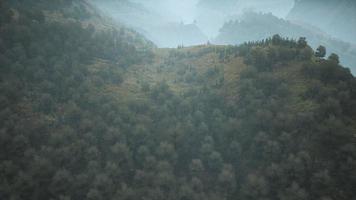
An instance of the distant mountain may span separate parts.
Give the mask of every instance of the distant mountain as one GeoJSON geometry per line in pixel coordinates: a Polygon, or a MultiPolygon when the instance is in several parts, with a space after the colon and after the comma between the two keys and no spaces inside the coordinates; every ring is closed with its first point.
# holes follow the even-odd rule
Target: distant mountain
{"type": "Polygon", "coordinates": [[[176,47],[179,45],[195,45],[205,43],[208,39],[196,24],[184,24],[172,16],[165,16],[157,11],[145,6],[142,2],[136,1],[135,2],[127,0],[120,1],[110,0],[101,1],[97,0],[90,0],[96,6],[104,13],[113,18],[113,20],[120,22],[134,29],[152,41],[160,47],[176,47]]]}
{"type": "Polygon", "coordinates": [[[217,36],[222,25],[229,20],[238,18],[241,15],[246,12],[255,12],[270,13],[270,12],[279,17],[285,17],[293,5],[293,0],[223,0],[219,1],[213,0],[200,0],[196,6],[197,10],[196,19],[200,28],[207,34],[211,37],[215,37],[217,36]]]}
{"type": "Polygon", "coordinates": [[[285,17],[288,13],[288,11],[292,8],[293,4],[293,0],[238,0],[238,8],[242,11],[250,11],[268,13],[270,12],[279,17],[285,17]]]}
{"type": "Polygon", "coordinates": [[[280,18],[278,18],[271,14],[251,13],[247,13],[239,20],[231,21],[227,23],[221,28],[219,36],[216,38],[215,42],[219,44],[240,44],[249,41],[261,40],[275,34],[279,34],[282,36],[296,39],[300,37],[306,37],[311,46],[315,48],[320,45],[326,46],[328,53],[337,53],[341,58],[342,63],[354,70],[356,69],[356,46],[346,42],[340,41],[342,40],[333,39],[322,31],[314,27],[295,24],[280,18]]]}
{"type": "Polygon", "coordinates": [[[150,20],[154,24],[158,22],[154,19],[161,17],[157,14],[147,9],[141,4],[132,2],[128,0],[88,0],[106,15],[113,18],[117,22],[123,23],[128,26],[136,28],[137,27],[145,27],[146,23],[145,20],[150,20]]]}
{"type": "Polygon", "coordinates": [[[196,24],[171,23],[167,23],[156,27],[152,28],[149,32],[148,38],[154,42],[157,46],[166,47],[176,47],[180,45],[189,46],[202,44],[207,43],[208,39],[205,35],[199,28],[196,24]]]}
{"type": "Polygon", "coordinates": [[[356,43],[356,1],[352,0],[296,0],[294,8],[290,12],[288,16],[288,20],[300,21],[314,25],[329,33],[333,36],[351,42],[356,43]]]}

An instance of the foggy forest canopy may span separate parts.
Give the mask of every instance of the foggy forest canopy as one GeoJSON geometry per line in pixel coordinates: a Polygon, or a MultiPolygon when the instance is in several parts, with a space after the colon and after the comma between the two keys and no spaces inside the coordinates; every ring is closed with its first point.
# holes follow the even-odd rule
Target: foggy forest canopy
{"type": "Polygon", "coordinates": [[[351,0],[224,0],[1,0],[0,5],[0,200],[256,200],[356,200],[356,80],[352,73],[356,68],[355,26],[356,2],[351,0]]]}

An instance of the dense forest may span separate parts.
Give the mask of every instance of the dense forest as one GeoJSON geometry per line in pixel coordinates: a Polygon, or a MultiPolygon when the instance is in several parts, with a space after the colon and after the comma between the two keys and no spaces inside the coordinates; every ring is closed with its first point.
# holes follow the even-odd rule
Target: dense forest
{"type": "Polygon", "coordinates": [[[117,29],[95,15],[95,10],[84,0],[63,1],[12,0],[7,2],[0,2],[0,199],[23,200],[51,199],[56,200],[86,199],[99,200],[113,199],[126,200],[228,200],[232,199],[253,200],[347,200],[356,199],[356,80],[347,68],[341,67],[339,56],[334,53],[326,56],[327,47],[321,46],[314,51],[308,44],[307,38],[301,37],[297,40],[289,39],[276,35],[257,42],[250,42],[239,45],[206,45],[168,49],[159,49],[135,32],[122,26],[117,29]]]}

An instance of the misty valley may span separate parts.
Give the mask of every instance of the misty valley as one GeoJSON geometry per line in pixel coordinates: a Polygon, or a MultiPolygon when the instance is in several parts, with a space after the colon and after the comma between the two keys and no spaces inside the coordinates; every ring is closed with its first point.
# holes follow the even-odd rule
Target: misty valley
{"type": "Polygon", "coordinates": [[[0,200],[256,200],[356,200],[356,80],[353,74],[356,69],[356,2],[349,0],[179,0],[2,0],[0,7],[0,200]]]}

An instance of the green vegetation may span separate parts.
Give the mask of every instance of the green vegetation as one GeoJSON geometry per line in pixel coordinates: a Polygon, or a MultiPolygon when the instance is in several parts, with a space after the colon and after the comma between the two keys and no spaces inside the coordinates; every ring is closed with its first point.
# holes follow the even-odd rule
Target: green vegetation
{"type": "Polygon", "coordinates": [[[323,49],[319,48],[317,56],[304,37],[295,42],[276,35],[260,42],[252,42],[237,46],[217,46],[211,45],[174,49],[157,49],[151,46],[144,48],[140,36],[126,29],[117,30],[113,29],[103,30],[74,21],[68,20],[51,21],[39,10],[35,15],[29,14],[16,7],[0,4],[0,148],[0,199],[54,199],[58,200],[81,199],[118,199],[187,200],[194,199],[222,200],[239,199],[248,200],[265,199],[298,200],[321,199],[354,199],[356,179],[356,81],[349,70],[340,66],[338,56],[334,53],[327,59],[323,59],[323,49]]]}

